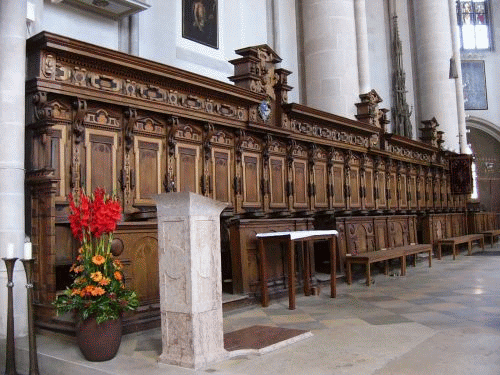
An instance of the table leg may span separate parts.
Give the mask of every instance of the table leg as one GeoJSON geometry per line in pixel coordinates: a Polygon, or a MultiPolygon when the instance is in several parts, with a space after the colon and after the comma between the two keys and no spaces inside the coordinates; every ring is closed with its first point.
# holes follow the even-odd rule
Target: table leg
{"type": "Polygon", "coordinates": [[[311,294],[311,264],[310,257],[313,252],[312,248],[313,242],[312,240],[308,241],[304,241],[307,243],[302,242],[301,246],[303,250],[304,258],[304,295],[306,296],[310,296],[311,294]]]}
{"type": "Polygon", "coordinates": [[[482,251],[484,251],[484,244],[485,240],[484,239],[484,235],[483,238],[480,239],[480,240],[482,251]]]}
{"type": "Polygon", "coordinates": [[[294,245],[294,241],[290,240],[288,242],[288,269],[289,275],[288,279],[289,283],[288,288],[289,286],[289,309],[292,310],[296,309],[295,302],[295,262],[294,245]]]}
{"type": "Polygon", "coordinates": [[[494,235],[492,235],[491,238],[491,246],[493,249],[494,239],[494,235]]]}
{"type": "Polygon", "coordinates": [[[267,269],[266,265],[267,265],[265,252],[264,245],[264,241],[261,237],[258,244],[259,248],[260,263],[259,267],[260,271],[261,285],[261,303],[263,307],[269,307],[269,297],[267,283],[267,269]]]}
{"type": "Polygon", "coordinates": [[[401,258],[401,276],[405,276],[406,274],[406,257],[404,254],[401,258]]]}
{"type": "Polygon", "coordinates": [[[346,262],[346,271],[347,281],[348,285],[351,285],[352,283],[351,264],[351,263],[348,259],[346,262]]]}
{"type": "Polygon", "coordinates": [[[386,260],[384,262],[384,275],[386,275],[386,277],[389,273],[389,262],[390,261],[386,260]]]}
{"type": "Polygon", "coordinates": [[[452,244],[452,248],[453,260],[457,259],[456,258],[456,250],[457,244],[452,244]]]}
{"type": "Polygon", "coordinates": [[[433,266],[432,265],[432,247],[429,251],[429,258],[428,256],[429,260],[429,267],[433,266]]]}
{"type": "MultiPolygon", "coordinates": [[[[336,238],[333,234],[332,236],[329,240],[330,254],[330,261],[331,287],[331,298],[335,298],[336,296],[336,238]]],[[[351,278],[350,269],[350,263],[349,266],[349,285],[350,283],[350,276],[351,278]]]]}
{"type": "Polygon", "coordinates": [[[371,266],[369,261],[367,261],[366,266],[366,285],[369,286],[370,286],[371,282],[371,266]]]}
{"type": "Polygon", "coordinates": [[[438,259],[441,260],[442,258],[442,246],[440,242],[438,245],[438,259]]]}
{"type": "Polygon", "coordinates": [[[468,255],[471,256],[472,254],[472,241],[469,241],[468,244],[468,255]]]}

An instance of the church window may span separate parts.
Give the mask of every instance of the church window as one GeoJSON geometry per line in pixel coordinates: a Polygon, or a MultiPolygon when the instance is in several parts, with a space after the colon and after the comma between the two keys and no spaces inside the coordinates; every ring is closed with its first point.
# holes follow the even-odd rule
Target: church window
{"type": "Polygon", "coordinates": [[[459,29],[462,50],[487,50],[491,49],[490,30],[490,17],[489,13],[488,0],[457,0],[457,18],[459,29]]]}

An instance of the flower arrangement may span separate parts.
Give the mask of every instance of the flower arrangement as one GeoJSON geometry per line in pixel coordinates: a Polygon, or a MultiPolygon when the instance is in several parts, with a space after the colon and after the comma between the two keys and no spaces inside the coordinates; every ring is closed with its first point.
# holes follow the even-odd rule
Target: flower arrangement
{"type": "Polygon", "coordinates": [[[133,310],[137,308],[138,302],[136,293],[125,288],[122,271],[124,267],[118,259],[114,259],[111,250],[111,244],[117,223],[121,218],[121,205],[117,200],[106,195],[104,189],[98,187],[90,197],[81,191],[77,205],[71,193],[69,197],[71,213],[69,217],[72,235],[82,243],[75,262],[70,269],[74,277],[73,284],[55,299],[54,304],[59,313],[74,311],[84,320],[94,315],[98,324],[111,319],[118,319],[124,310],[133,310]]]}

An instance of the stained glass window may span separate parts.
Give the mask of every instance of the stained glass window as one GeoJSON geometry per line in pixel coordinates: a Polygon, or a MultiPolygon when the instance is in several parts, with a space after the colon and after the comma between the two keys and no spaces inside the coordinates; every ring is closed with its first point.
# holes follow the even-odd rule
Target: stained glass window
{"type": "Polygon", "coordinates": [[[457,0],[457,17],[461,43],[461,48],[464,50],[487,50],[491,49],[490,34],[489,9],[487,0],[457,0]]]}

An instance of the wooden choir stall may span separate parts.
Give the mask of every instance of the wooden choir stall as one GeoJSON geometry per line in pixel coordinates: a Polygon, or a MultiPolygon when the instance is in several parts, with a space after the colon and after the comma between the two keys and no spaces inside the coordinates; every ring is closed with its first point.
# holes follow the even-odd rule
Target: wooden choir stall
{"type": "MultiPolygon", "coordinates": [[[[126,54],[45,32],[28,39],[27,122],[27,155],[33,155],[27,170],[28,218],[36,260],[35,291],[37,323],[41,326],[71,330],[71,324],[56,317],[51,302],[68,284],[68,271],[76,256],[77,244],[72,238],[68,220],[68,193],[76,194],[82,189],[89,193],[99,186],[118,196],[124,208],[124,218],[115,235],[112,252],[124,262],[127,287],[137,290],[141,303],[140,310],[126,317],[125,329],[129,331],[153,326],[159,322],[158,260],[156,213],[152,195],[175,191],[190,191],[228,203],[221,219],[223,290],[260,299],[257,233],[322,229],[339,231],[336,261],[337,275],[344,275],[345,254],[416,243],[429,243],[442,237],[464,234],[475,226],[495,226],[494,220],[479,219],[480,213],[466,214],[467,193],[452,192],[450,161],[458,155],[442,150],[435,120],[423,123],[422,142],[387,133],[387,110],[378,107],[382,100],[374,90],[359,97],[357,121],[289,102],[287,76],[292,72],[274,66],[282,60],[266,45],[244,48],[235,52],[241,57],[232,61],[234,73],[229,84],[126,54]]],[[[267,291],[273,297],[287,292],[286,250],[278,243],[267,250],[267,291]]],[[[329,272],[329,248],[326,241],[316,245],[309,263],[313,285],[318,282],[314,275],[329,272]]],[[[305,262],[298,261],[298,273],[305,262]]]]}

